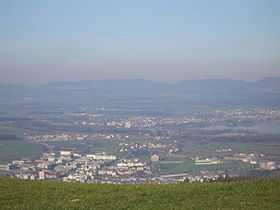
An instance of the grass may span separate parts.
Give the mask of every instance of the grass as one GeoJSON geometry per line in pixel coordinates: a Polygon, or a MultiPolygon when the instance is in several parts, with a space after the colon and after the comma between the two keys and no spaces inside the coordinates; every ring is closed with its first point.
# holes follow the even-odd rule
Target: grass
{"type": "Polygon", "coordinates": [[[194,162],[192,161],[186,161],[188,162],[178,163],[161,163],[159,162],[160,167],[162,168],[159,172],[159,174],[163,174],[176,173],[181,173],[186,172],[193,168],[194,166],[194,162]]]}
{"type": "Polygon", "coordinates": [[[56,147],[56,150],[63,150],[71,148],[75,148],[75,151],[79,151],[82,152],[87,151],[87,153],[105,152],[109,154],[118,155],[120,154],[118,147],[119,142],[115,140],[96,139],[96,140],[79,141],[79,140],[59,141],[43,141],[43,142],[56,147]]]}
{"type": "MultiPolygon", "coordinates": [[[[1,140],[0,143],[0,164],[5,164],[10,162],[13,160],[18,159],[29,158],[33,158],[39,155],[40,153],[36,147],[32,142],[23,140],[1,140]]],[[[14,127],[2,127],[4,126],[0,127],[0,134],[8,134],[15,135],[21,138],[23,137],[25,133],[29,133],[32,131],[14,127]]]]}
{"type": "Polygon", "coordinates": [[[138,155],[140,156],[135,156],[131,159],[137,159],[141,162],[149,162],[151,158],[149,155],[138,155]]]}
{"type": "Polygon", "coordinates": [[[38,156],[40,154],[38,150],[32,142],[30,142],[22,140],[15,141],[5,140],[1,140],[0,143],[0,163],[6,163],[16,159],[31,158],[38,156]]]}
{"type": "Polygon", "coordinates": [[[114,140],[97,139],[92,141],[93,145],[89,150],[89,153],[104,152],[115,155],[120,155],[118,143],[119,144],[120,142],[116,140],[114,140]]]}
{"type": "Polygon", "coordinates": [[[266,141],[260,142],[214,142],[208,143],[208,144],[197,141],[187,140],[189,141],[184,142],[184,154],[186,154],[190,156],[194,155],[195,156],[205,156],[203,157],[213,156],[217,155],[216,149],[227,148],[232,148],[234,152],[243,153],[263,153],[267,155],[278,155],[279,153],[280,147],[280,143],[277,143],[265,142],[266,141]]]}
{"type": "Polygon", "coordinates": [[[12,134],[16,135],[20,137],[24,136],[24,133],[30,133],[31,131],[19,128],[13,127],[0,127],[0,134],[12,134]]]}
{"type": "Polygon", "coordinates": [[[75,148],[75,150],[82,151],[86,150],[89,146],[90,145],[88,145],[83,141],[74,140],[71,140],[67,141],[42,141],[42,142],[52,146],[55,146],[56,148],[56,150],[63,150],[73,148],[75,148]]]}
{"type": "Polygon", "coordinates": [[[225,169],[232,168],[243,168],[248,166],[248,164],[239,161],[235,161],[227,162],[222,164],[212,165],[195,165],[194,161],[185,161],[182,163],[165,163],[160,162],[156,163],[159,164],[162,169],[159,173],[160,174],[179,173],[187,172],[192,171],[211,170],[225,169]]]}
{"type": "Polygon", "coordinates": [[[280,179],[271,179],[221,183],[194,183],[153,185],[149,184],[143,185],[133,185],[93,184],[71,183],[44,181],[35,181],[0,178],[0,208],[3,209],[280,209],[280,179]]]}

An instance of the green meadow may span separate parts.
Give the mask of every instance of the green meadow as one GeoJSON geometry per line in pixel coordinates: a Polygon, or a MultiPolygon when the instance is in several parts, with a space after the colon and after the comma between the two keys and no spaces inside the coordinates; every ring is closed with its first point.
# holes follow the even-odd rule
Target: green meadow
{"type": "Polygon", "coordinates": [[[68,183],[49,181],[36,181],[0,178],[0,208],[3,209],[197,209],[280,209],[280,179],[268,179],[233,182],[199,183],[167,184],[153,185],[155,184],[135,185],[131,185],[121,184],[117,185],[111,184],[96,184],[74,183],[68,183]]]}

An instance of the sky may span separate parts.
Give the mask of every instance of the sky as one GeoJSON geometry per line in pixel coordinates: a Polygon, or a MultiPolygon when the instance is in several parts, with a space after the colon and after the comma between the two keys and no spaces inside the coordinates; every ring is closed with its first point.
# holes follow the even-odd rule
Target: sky
{"type": "Polygon", "coordinates": [[[178,82],[183,80],[192,79],[221,78],[253,81],[268,77],[280,77],[280,0],[274,0],[168,0],[102,0],[98,1],[90,0],[50,0],[46,1],[30,0],[0,0],[0,82],[22,84],[39,84],[58,81],[77,81],[86,80],[139,78],[149,80],[163,82],[178,82]]]}

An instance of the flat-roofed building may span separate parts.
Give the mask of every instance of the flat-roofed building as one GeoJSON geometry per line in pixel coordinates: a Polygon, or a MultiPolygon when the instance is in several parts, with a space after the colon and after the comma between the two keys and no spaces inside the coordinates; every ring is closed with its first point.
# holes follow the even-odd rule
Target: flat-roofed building
{"type": "Polygon", "coordinates": [[[9,165],[0,165],[0,171],[9,171],[10,169],[9,165]]]}
{"type": "Polygon", "coordinates": [[[158,162],[160,158],[158,155],[152,155],[151,157],[151,161],[154,162],[158,162]]]}
{"type": "Polygon", "coordinates": [[[72,154],[71,151],[60,151],[60,155],[63,156],[68,156],[72,154]]]}

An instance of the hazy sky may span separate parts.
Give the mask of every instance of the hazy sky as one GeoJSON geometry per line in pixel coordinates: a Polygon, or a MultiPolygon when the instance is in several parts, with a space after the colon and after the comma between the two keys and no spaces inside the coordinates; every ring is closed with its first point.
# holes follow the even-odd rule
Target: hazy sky
{"type": "Polygon", "coordinates": [[[2,82],[36,84],[57,81],[68,81],[123,78],[141,78],[156,81],[166,81],[173,82],[188,79],[215,78],[223,78],[255,80],[270,76],[280,76],[280,0],[274,0],[181,0],[138,0],[82,0],[78,1],[64,0],[33,1],[25,0],[0,0],[0,73],[2,82]]]}

